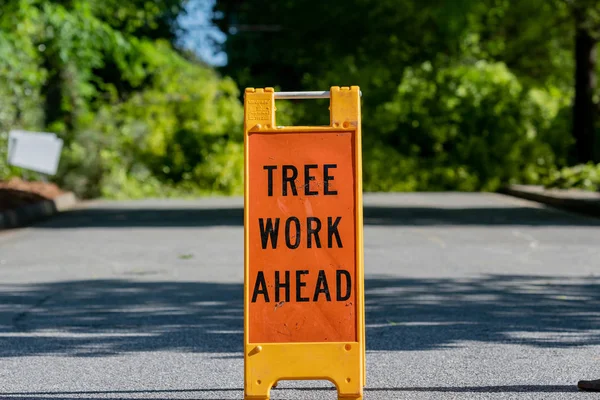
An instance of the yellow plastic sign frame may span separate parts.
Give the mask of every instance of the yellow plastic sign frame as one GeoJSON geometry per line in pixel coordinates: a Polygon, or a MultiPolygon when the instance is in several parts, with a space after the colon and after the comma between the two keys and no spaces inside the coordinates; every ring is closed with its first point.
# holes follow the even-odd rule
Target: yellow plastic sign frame
{"type": "Polygon", "coordinates": [[[245,155],[244,260],[245,267],[244,282],[244,360],[245,400],[269,400],[270,390],[280,380],[330,380],[338,389],[338,399],[353,400],[362,400],[366,378],[364,294],[363,227],[361,129],[360,92],[357,86],[351,87],[330,87],[330,126],[278,127],[275,122],[275,93],[273,88],[256,89],[246,88],[244,102],[244,149],[245,155]],[[252,314],[248,311],[252,288],[250,282],[250,246],[249,221],[250,187],[249,171],[251,152],[248,135],[257,134],[267,134],[276,135],[282,133],[351,133],[353,142],[354,181],[355,261],[355,292],[356,310],[355,314],[356,341],[348,342],[253,343],[249,339],[252,314]]]}

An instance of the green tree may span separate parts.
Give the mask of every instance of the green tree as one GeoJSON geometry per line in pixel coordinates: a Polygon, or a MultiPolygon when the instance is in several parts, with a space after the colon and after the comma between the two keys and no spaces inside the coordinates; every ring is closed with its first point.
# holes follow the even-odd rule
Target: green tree
{"type": "MultiPolygon", "coordinates": [[[[135,0],[92,2],[88,0],[16,0],[2,3],[0,18],[0,113],[0,140],[6,140],[6,131],[15,127],[50,130],[57,133],[66,141],[56,181],[83,196],[160,195],[187,192],[230,192],[241,189],[242,162],[240,158],[241,134],[233,134],[241,123],[241,109],[236,85],[229,79],[224,79],[198,60],[174,46],[178,31],[177,18],[187,4],[186,0],[135,0]]],[[[0,179],[11,174],[2,157],[0,161],[0,179]]]]}
{"type": "Polygon", "coordinates": [[[578,162],[583,163],[590,161],[600,163],[600,146],[595,127],[595,116],[598,107],[594,104],[594,97],[596,90],[597,79],[596,77],[597,43],[600,36],[600,0],[565,0],[569,6],[573,17],[575,29],[575,97],[573,107],[573,135],[576,140],[576,154],[578,162]]]}
{"type": "MultiPolygon", "coordinates": [[[[418,181],[407,177],[399,187],[388,181],[383,187],[376,182],[383,175],[366,172],[366,187],[411,189],[428,187],[452,187],[491,188],[515,179],[527,179],[567,162],[566,152],[571,143],[568,128],[571,119],[565,110],[574,90],[573,77],[574,59],[572,14],[564,0],[534,0],[520,2],[505,0],[418,1],[412,0],[360,0],[313,2],[306,0],[245,2],[233,0],[218,0],[215,9],[215,21],[228,36],[224,46],[230,61],[223,71],[235,78],[241,86],[275,86],[285,90],[299,89],[312,90],[337,85],[359,84],[363,90],[364,140],[366,171],[375,172],[378,158],[388,167],[393,158],[418,181]],[[464,103],[480,105],[459,108],[462,123],[455,126],[459,131],[450,139],[423,144],[428,138],[423,125],[435,131],[437,125],[421,119],[419,135],[411,125],[387,120],[381,106],[401,103],[406,107],[411,106],[397,97],[397,88],[409,85],[407,72],[429,65],[432,73],[420,77],[437,87],[438,79],[446,79],[449,86],[460,84],[482,88],[475,96],[484,96],[493,86],[486,86],[477,74],[493,79],[493,75],[477,67],[482,62],[491,65],[505,65],[511,82],[522,94],[514,98],[507,88],[505,97],[489,97],[487,102],[464,103]],[[502,141],[506,154],[521,154],[517,146],[526,145],[539,150],[528,152],[523,149],[521,170],[497,163],[497,133],[513,139],[502,141]],[[471,129],[476,120],[500,127],[506,124],[500,117],[519,122],[482,138],[471,129]],[[461,164],[475,179],[469,183],[458,178],[450,184],[444,173],[461,164]],[[443,173],[430,173],[436,164],[424,163],[429,151],[440,151],[446,158],[433,157],[443,173]],[[517,105],[522,101],[524,109],[535,108],[536,99],[546,103],[535,116],[524,115],[517,105]],[[505,113],[497,114],[491,102],[495,99],[512,104],[505,113]],[[479,143],[475,152],[468,146],[454,146],[464,135],[479,143]],[[531,123],[539,123],[534,137],[515,141],[513,136],[531,132],[531,123]],[[462,71],[461,67],[471,72],[454,81],[448,78],[447,71],[462,71]]],[[[307,103],[294,104],[296,123],[327,123],[323,104],[307,103]]],[[[451,111],[435,96],[420,104],[423,117],[438,121],[437,113],[451,111]]]]}
{"type": "Polygon", "coordinates": [[[526,89],[504,64],[479,61],[474,65],[461,65],[435,69],[428,62],[417,68],[408,68],[393,100],[380,106],[376,115],[381,127],[381,139],[396,149],[396,157],[417,179],[413,182],[401,170],[391,175],[390,156],[378,162],[371,160],[376,165],[381,164],[382,169],[373,169],[371,165],[364,167],[370,185],[383,180],[389,185],[410,183],[417,190],[497,190],[502,183],[513,181],[535,181],[556,161],[552,148],[561,146],[552,135],[552,123],[563,101],[559,95],[554,97],[543,91],[526,89]],[[412,165],[405,160],[415,160],[412,165]]]}
{"type": "Polygon", "coordinates": [[[243,87],[277,86],[284,90],[327,88],[332,85],[359,84],[369,96],[365,97],[366,107],[390,98],[394,87],[389,83],[400,81],[404,67],[428,60],[452,58],[460,51],[460,44],[466,24],[467,11],[474,3],[469,0],[460,0],[449,2],[401,0],[362,0],[314,2],[309,0],[281,1],[258,0],[251,2],[232,0],[218,0],[215,7],[215,23],[228,35],[224,47],[228,57],[228,64],[222,69],[243,87]]]}

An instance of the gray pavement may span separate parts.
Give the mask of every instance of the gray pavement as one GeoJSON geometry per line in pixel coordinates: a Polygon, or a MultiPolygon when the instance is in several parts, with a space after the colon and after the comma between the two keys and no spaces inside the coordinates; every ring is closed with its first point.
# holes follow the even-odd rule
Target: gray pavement
{"type": "MultiPolygon", "coordinates": [[[[0,399],[241,399],[243,395],[242,320],[243,241],[241,198],[213,198],[191,201],[92,202],[32,228],[0,233],[0,399]]],[[[600,220],[546,208],[530,202],[493,194],[365,194],[365,234],[367,349],[368,378],[364,399],[593,399],[600,395],[576,392],[576,380],[600,378],[600,220]]],[[[283,382],[272,393],[272,399],[336,399],[329,382],[283,382]]]]}

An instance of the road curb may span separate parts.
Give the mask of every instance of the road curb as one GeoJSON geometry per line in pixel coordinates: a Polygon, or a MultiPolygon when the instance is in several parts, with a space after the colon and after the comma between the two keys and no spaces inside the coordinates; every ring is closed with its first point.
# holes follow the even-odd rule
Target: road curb
{"type": "Polygon", "coordinates": [[[511,185],[501,190],[501,193],[528,200],[530,200],[558,208],[578,213],[600,218],[600,193],[580,190],[573,190],[547,189],[542,186],[526,185],[511,185]]]}
{"type": "Polygon", "coordinates": [[[51,200],[44,200],[37,203],[24,206],[14,209],[0,212],[0,230],[7,229],[11,229],[25,226],[52,216],[60,212],[73,208],[77,202],[76,196],[70,191],[51,200]]]}

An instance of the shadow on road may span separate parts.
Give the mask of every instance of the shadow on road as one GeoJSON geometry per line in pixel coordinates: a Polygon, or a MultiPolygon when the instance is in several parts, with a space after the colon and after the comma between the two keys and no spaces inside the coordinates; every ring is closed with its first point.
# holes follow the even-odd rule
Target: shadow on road
{"type": "MultiPolygon", "coordinates": [[[[216,353],[215,357],[241,357],[243,337],[243,296],[241,284],[178,282],[152,282],[121,280],[88,280],[0,287],[0,357],[43,355],[58,355],[88,357],[116,355],[129,352],[154,351],[203,352],[216,353]]],[[[461,341],[498,342],[545,347],[564,347],[600,344],[600,279],[566,281],[551,277],[507,276],[488,276],[470,279],[397,279],[383,276],[366,279],[366,303],[367,347],[369,351],[394,350],[426,350],[460,345],[461,341]]]]}
{"type": "Polygon", "coordinates": [[[600,344],[600,315],[597,311],[600,304],[600,280],[592,278],[575,282],[554,277],[500,276],[493,275],[467,279],[370,279],[366,280],[367,338],[368,348],[372,350],[424,350],[453,346],[460,341],[471,341],[505,343],[546,347],[562,347],[600,344]]]}
{"type": "Polygon", "coordinates": [[[196,283],[192,282],[149,282],[122,280],[85,280],[21,286],[0,287],[0,351],[0,357],[42,354],[56,354],[68,356],[103,356],[135,351],[159,351],[163,350],[203,352],[242,352],[243,293],[241,284],[196,283]],[[21,312],[14,313],[15,308],[21,312]]]}
{"type": "MultiPolygon", "coordinates": [[[[600,219],[553,211],[544,208],[526,207],[477,207],[455,208],[417,207],[410,206],[386,207],[364,206],[364,225],[405,226],[459,225],[470,226],[600,226],[600,219]]],[[[37,226],[41,228],[53,229],[70,228],[120,228],[141,227],[145,228],[178,227],[237,226],[243,226],[243,207],[224,208],[99,208],[79,209],[66,212],[48,222],[37,226]]]]}

